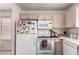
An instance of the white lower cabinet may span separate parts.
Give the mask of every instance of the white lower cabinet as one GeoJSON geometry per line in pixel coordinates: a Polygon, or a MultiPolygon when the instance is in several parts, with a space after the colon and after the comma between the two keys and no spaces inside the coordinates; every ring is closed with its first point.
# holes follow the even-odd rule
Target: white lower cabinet
{"type": "Polygon", "coordinates": [[[74,44],[68,41],[64,40],[63,41],[63,55],[77,55],[77,45],[74,44]]]}

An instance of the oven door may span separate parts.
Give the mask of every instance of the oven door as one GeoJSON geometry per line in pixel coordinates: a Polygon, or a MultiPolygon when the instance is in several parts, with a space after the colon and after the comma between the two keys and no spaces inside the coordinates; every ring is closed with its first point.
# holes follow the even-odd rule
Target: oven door
{"type": "Polygon", "coordinates": [[[53,40],[48,40],[47,39],[48,43],[47,45],[49,45],[45,48],[42,47],[42,40],[39,40],[37,46],[37,54],[54,54],[54,40],[52,39],[53,40]]]}

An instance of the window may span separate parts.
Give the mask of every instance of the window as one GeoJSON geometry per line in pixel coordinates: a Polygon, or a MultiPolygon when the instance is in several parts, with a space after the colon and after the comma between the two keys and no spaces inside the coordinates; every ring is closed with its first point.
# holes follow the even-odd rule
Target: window
{"type": "Polygon", "coordinates": [[[1,32],[1,40],[11,40],[11,18],[9,17],[3,17],[5,16],[1,17],[1,21],[0,19],[1,23],[0,29],[2,30],[0,30],[1,32]]]}

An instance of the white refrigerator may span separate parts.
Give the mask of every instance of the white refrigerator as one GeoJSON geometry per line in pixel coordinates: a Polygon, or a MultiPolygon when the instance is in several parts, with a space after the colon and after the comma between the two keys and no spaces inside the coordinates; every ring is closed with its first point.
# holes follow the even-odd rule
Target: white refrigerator
{"type": "Polygon", "coordinates": [[[36,45],[37,31],[37,21],[33,21],[29,20],[31,21],[27,20],[29,21],[23,20],[18,20],[20,21],[16,21],[16,55],[35,55],[36,53],[36,45]]]}

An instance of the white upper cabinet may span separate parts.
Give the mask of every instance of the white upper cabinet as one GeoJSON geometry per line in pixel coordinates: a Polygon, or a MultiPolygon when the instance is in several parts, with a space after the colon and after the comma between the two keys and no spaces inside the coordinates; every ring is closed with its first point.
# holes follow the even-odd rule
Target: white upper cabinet
{"type": "Polygon", "coordinates": [[[76,27],[76,10],[74,6],[73,6],[67,10],[66,13],[66,27],[76,27]]]}
{"type": "Polygon", "coordinates": [[[79,27],[79,5],[77,6],[76,7],[76,27],[79,27]]]}
{"type": "Polygon", "coordinates": [[[38,20],[40,20],[49,21],[53,19],[52,17],[53,16],[48,14],[48,15],[43,14],[45,15],[40,15],[42,14],[38,15],[38,20]]]}
{"type": "Polygon", "coordinates": [[[38,15],[29,15],[29,17],[27,18],[32,19],[38,19],[38,15]]]}
{"type": "Polygon", "coordinates": [[[37,15],[30,14],[32,15],[25,14],[21,14],[20,17],[20,19],[39,19],[37,17],[39,16],[37,15]]]}
{"type": "Polygon", "coordinates": [[[65,15],[64,14],[56,13],[57,14],[53,14],[53,28],[64,28],[65,26],[65,15]]]}
{"type": "Polygon", "coordinates": [[[23,13],[20,14],[20,18],[23,19],[36,19],[40,21],[52,21],[52,24],[53,28],[65,28],[65,12],[63,11],[53,11],[49,12],[49,11],[44,12],[42,11],[43,12],[37,11],[39,12],[30,13],[32,12],[26,13],[23,14],[23,13]]]}
{"type": "Polygon", "coordinates": [[[67,10],[66,15],[66,27],[79,27],[79,5],[75,5],[73,6],[67,10]]]}
{"type": "Polygon", "coordinates": [[[38,20],[46,20],[46,19],[45,15],[38,15],[38,20]]]}
{"type": "Polygon", "coordinates": [[[51,20],[52,22],[53,16],[54,15],[46,15],[46,20],[49,21],[51,20]]]}
{"type": "Polygon", "coordinates": [[[50,14],[47,15],[43,14],[45,15],[40,15],[38,16],[38,20],[51,21],[52,21],[53,25],[52,23],[54,29],[55,28],[65,28],[65,15],[62,13],[55,13],[57,14],[49,15],[50,14]]]}

